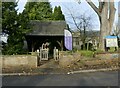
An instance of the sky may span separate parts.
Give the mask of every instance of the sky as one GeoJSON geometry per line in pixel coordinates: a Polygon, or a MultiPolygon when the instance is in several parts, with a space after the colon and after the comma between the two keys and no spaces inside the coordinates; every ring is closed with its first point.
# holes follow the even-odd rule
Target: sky
{"type": "MultiPolygon", "coordinates": [[[[93,28],[95,30],[99,30],[100,28],[99,20],[97,15],[94,11],[87,3],[88,2],[86,2],[83,0],[82,0],[80,4],[78,4],[78,1],[80,0],[58,0],[60,1],[56,0],[48,0],[51,2],[51,6],[54,8],[56,6],[61,6],[62,11],[65,16],[65,18],[68,25],[69,23],[69,25],[71,29],[75,29],[75,26],[72,24],[73,22],[72,18],[71,18],[69,10],[71,11],[74,16],[78,16],[84,14],[84,12],[87,16],[91,16],[92,18],[92,25],[94,25],[93,28]]],[[[18,10],[19,8],[18,12],[22,12],[27,1],[28,0],[19,0],[18,5],[18,10]]],[[[115,5],[116,10],[115,19],[114,23],[117,23],[118,21],[118,1],[120,0],[116,0],[115,5]]],[[[97,7],[98,5],[98,4],[97,0],[92,0],[97,7]]]]}

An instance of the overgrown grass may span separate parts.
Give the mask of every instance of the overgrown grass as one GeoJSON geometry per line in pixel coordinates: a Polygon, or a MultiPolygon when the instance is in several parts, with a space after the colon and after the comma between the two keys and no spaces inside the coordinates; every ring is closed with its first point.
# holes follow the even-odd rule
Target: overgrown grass
{"type": "Polygon", "coordinates": [[[93,57],[93,53],[94,55],[93,51],[82,50],[78,51],[80,52],[82,56],[89,57],[93,57]]]}
{"type": "Polygon", "coordinates": [[[81,54],[81,56],[88,57],[93,57],[94,52],[89,50],[79,50],[75,51],[65,51],[66,54],[74,55],[72,54],[76,53],[81,54]]]}
{"type": "Polygon", "coordinates": [[[115,52],[115,47],[111,47],[109,51],[110,52],[115,52]]]}
{"type": "MultiPolygon", "coordinates": [[[[98,49],[94,52],[97,53],[114,53],[115,52],[115,48],[113,47],[112,47],[107,51],[103,51],[98,49]]],[[[118,48],[117,51],[119,50],[118,48]]]]}
{"type": "Polygon", "coordinates": [[[98,49],[94,52],[97,53],[103,53],[104,51],[98,49]]]}

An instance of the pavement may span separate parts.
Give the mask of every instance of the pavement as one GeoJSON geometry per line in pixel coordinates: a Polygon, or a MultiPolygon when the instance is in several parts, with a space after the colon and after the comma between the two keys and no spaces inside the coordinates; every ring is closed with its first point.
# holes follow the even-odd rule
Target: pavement
{"type": "Polygon", "coordinates": [[[112,71],[114,70],[115,71],[119,69],[117,68],[110,68],[96,69],[82,70],[74,70],[76,71],[72,70],[69,70],[64,68],[60,68],[57,62],[56,62],[52,59],[48,62],[43,62],[43,64],[42,64],[36,68],[27,69],[25,68],[18,68],[20,69],[16,68],[14,69],[8,68],[10,69],[4,69],[2,73],[1,72],[0,76],[7,76],[12,75],[10,76],[15,75],[33,75],[48,74],[72,74],[81,73],[96,72],[112,71]]]}
{"type": "Polygon", "coordinates": [[[116,68],[108,68],[106,69],[97,69],[83,70],[74,71],[66,72],[61,71],[57,72],[58,71],[54,72],[56,71],[52,72],[41,72],[43,71],[39,72],[41,71],[35,72],[30,72],[16,73],[4,73],[0,74],[0,76],[13,76],[17,75],[21,76],[24,75],[22,76],[33,75],[38,75],[43,74],[41,75],[46,74],[71,74],[84,73],[88,73],[97,72],[101,72],[114,71],[119,70],[116,68]]]}

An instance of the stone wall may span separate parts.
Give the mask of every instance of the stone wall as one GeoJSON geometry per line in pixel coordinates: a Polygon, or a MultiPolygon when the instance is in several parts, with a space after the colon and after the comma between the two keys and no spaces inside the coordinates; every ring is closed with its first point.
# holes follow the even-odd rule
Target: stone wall
{"type": "Polygon", "coordinates": [[[59,52],[59,58],[60,56],[59,63],[60,67],[64,67],[62,68],[67,67],[73,64],[74,63],[75,63],[81,59],[81,54],[76,52],[77,53],[69,53],[66,51],[63,51],[59,52]]]}
{"type": "Polygon", "coordinates": [[[32,68],[37,67],[38,63],[37,56],[27,55],[6,55],[2,56],[2,68],[13,67],[21,67],[32,68]]]}

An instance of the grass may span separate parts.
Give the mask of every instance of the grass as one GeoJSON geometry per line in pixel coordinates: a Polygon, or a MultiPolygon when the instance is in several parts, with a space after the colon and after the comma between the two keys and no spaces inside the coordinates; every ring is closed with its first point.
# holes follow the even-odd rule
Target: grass
{"type": "MultiPolygon", "coordinates": [[[[114,53],[115,51],[115,47],[111,47],[108,51],[103,51],[98,49],[94,52],[97,53],[114,53]]],[[[119,50],[119,49],[118,48],[118,50],[119,50]]]]}
{"type": "Polygon", "coordinates": [[[98,49],[94,52],[97,53],[103,53],[104,51],[98,49]]]}
{"type": "Polygon", "coordinates": [[[78,51],[80,52],[82,56],[89,57],[93,57],[93,53],[94,55],[93,51],[82,50],[78,51]]]}
{"type": "Polygon", "coordinates": [[[94,52],[89,50],[78,50],[76,51],[65,51],[64,53],[72,55],[75,53],[79,54],[80,52],[81,56],[88,57],[93,57],[94,52]]]}

